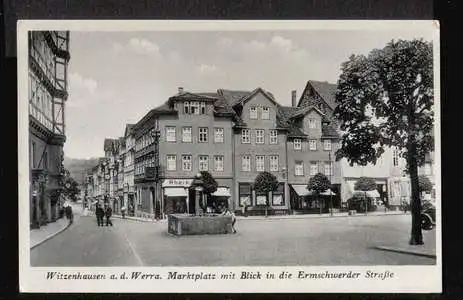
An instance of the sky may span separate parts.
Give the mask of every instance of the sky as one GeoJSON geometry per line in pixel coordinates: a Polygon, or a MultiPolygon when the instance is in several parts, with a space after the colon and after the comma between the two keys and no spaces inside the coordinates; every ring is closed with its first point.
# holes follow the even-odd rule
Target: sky
{"type": "Polygon", "coordinates": [[[364,31],[359,30],[315,31],[311,30],[285,31],[224,31],[106,32],[70,31],[69,96],[66,106],[66,130],[67,140],[64,147],[65,155],[71,158],[87,158],[104,156],[103,145],[104,138],[116,138],[124,135],[125,125],[139,121],[149,110],[163,103],[181,87],[186,91],[197,92],[213,92],[220,88],[252,91],[259,86],[273,93],[280,104],[289,106],[291,102],[291,90],[297,90],[297,98],[301,94],[308,79],[336,83],[339,75],[341,63],[347,60],[351,54],[368,54],[373,48],[382,48],[393,39],[406,39],[421,38],[432,41],[432,34],[429,30],[409,29],[405,28],[400,30],[364,31]]]}

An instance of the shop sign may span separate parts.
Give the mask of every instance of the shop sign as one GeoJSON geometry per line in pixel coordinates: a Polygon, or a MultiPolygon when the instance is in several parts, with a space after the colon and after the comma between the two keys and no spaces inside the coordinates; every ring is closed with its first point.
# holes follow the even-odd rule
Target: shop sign
{"type": "Polygon", "coordinates": [[[193,181],[192,179],[167,179],[163,181],[162,186],[163,187],[190,187],[193,181]]]}

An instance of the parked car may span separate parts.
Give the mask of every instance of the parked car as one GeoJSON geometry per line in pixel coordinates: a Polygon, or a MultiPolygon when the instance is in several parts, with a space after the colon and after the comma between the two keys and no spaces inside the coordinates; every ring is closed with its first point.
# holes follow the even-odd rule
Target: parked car
{"type": "Polygon", "coordinates": [[[435,206],[431,201],[427,200],[423,200],[422,204],[421,221],[421,225],[423,230],[431,230],[435,228],[436,222],[435,224],[436,212],[435,206]]]}

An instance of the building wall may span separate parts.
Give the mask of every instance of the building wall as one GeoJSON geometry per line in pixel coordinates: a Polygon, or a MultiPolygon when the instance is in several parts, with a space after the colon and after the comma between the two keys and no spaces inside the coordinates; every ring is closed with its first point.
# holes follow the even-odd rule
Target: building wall
{"type": "Polygon", "coordinates": [[[307,184],[312,176],[310,174],[310,166],[312,162],[316,162],[318,167],[317,171],[323,174],[325,173],[324,167],[325,163],[330,163],[330,152],[331,154],[332,176],[328,176],[332,184],[341,184],[341,168],[339,163],[335,161],[335,153],[339,147],[339,144],[337,140],[331,139],[331,151],[325,150],[322,137],[322,131],[321,126],[322,116],[312,109],[303,119],[303,132],[308,135],[307,139],[302,139],[302,149],[297,151],[294,147],[294,138],[289,139],[287,143],[288,155],[288,172],[289,182],[292,184],[307,184]],[[302,161],[304,168],[304,176],[296,176],[295,171],[296,161],[302,161]],[[316,140],[316,150],[310,150],[309,145],[310,140],[316,140]],[[311,119],[316,121],[316,129],[309,128],[308,124],[311,119]]]}
{"type": "MultiPolygon", "coordinates": [[[[234,192],[235,196],[235,209],[241,209],[239,198],[239,183],[253,183],[260,172],[256,170],[256,155],[264,156],[265,164],[265,171],[270,171],[270,156],[277,155],[278,157],[279,168],[277,172],[270,172],[276,176],[278,182],[285,183],[285,174],[282,168],[286,167],[286,134],[282,131],[278,131],[278,140],[277,144],[270,144],[269,140],[270,130],[276,130],[277,118],[277,106],[262,93],[257,93],[243,105],[241,117],[247,125],[246,129],[250,129],[250,143],[242,143],[242,137],[241,130],[237,130],[234,136],[234,143],[235,147],[234,151],[235,181],[235,187],[234,192]],[[242,157],[246,155],[251,155],[251,167],[250,171],[243,171],[242,166],[242,157]],[[264,144],[256,144],[256,129],[260,129],[264,130],[264,144]],[[269,107],[270,111],[270,116],[269,120],[261,120],[260,109],[263,107],[269,107]],[[258,119],[250,119],[250,107],[258,107],[258,119]]],[[[288,193],[286,193],[283,206],[275,206],[275,208],[280,208],[287,209],[289,202],[288,193]]],[[[250,204],[251,208],[256,205],[256,200],[254,194],[250,204]]],[[[287,192],[287,184],[285,189],[287,192]]]]}

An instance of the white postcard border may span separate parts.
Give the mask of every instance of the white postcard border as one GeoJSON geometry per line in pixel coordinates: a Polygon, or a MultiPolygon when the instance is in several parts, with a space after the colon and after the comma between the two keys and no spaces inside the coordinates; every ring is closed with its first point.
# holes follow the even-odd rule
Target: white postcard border
{"type": "Polygon", "coordinates": [[[144,293],[163,292],[177,293],[181,292],[194,293],[200,292],[243,293],[251,292],[270,293],[423,293],[440,293],[442,289],[441,209],[440,92],[440,65],[439,26],[438,21],[336,21],[330,20],[304,21],[144,21],[120,20],[116,21],[102,20],[22,20],[18,22],[17,47],[18,71],[18,158],[19,202],[19,283],[21,292],[44,292],[48,293],[61,292],[115,292],[119,293],[130,292],[144,293]],[[52,267],[30,267],[29,206],[28,103],[27,96],[28,53],[27,40],[27,31],[32,30],[108,31],[239,31],[276,30],[387,30],[400,28],[404,30],[423,29],[434,31],[434,41],[435,129],[435,150],[436,202],[437,206],[436,223],[437,260],[434,266],[325,266],[237,267],[52,267]],[[313,273],[324,272],[359,272],[363,275],[358,279],[281,279],[255,280],[209,280],[205,279],[191,280],[137,280],[109,279],[110,275],[120,276],[125,272],[129,274],[137,271],[154,274],[159,274],[165,278],[168,272],[221,273],[236,272],[238,277],[244,271],[259,272],[264,275],[268,272],[274,273],[278,276],[283,271],[292,273],[295,277],[300,271],[313,273]],[[103,274],[108,278],[100,280],[77,279],[65,280],[46,279],[47,272],[56,272],[78,274],[103,274]],[[364,277],[368,270],[376,272],[389,272],[394,274],[394,279],[372,280],[364,277]]]}

